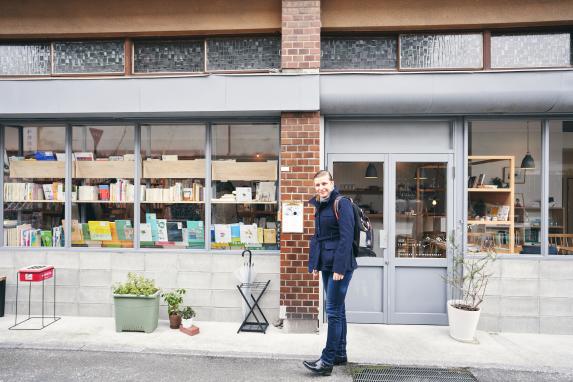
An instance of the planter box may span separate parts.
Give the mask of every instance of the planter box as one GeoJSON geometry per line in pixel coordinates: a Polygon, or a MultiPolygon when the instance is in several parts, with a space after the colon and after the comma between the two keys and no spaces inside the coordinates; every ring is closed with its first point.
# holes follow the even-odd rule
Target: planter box
{"type": "Polygon", "coordinates": [[[113,294],[114,302],[116,332],[129,331],[134,331],[150,333],[154,331],[158,326],[159,300],[160,293],[158,290],[154,295],[148,296],[126,295],[113,294]]]}
{"type": "Polygon", "coordinates": [[[451,304],[460,303],[463,301],[455,300],[449,300],[447,303],[447,308],[450,332],[451,337],[461,342],[476,343],[476,332],[481,310],[475,311],[470,311],[454,308],[451,304]]]}

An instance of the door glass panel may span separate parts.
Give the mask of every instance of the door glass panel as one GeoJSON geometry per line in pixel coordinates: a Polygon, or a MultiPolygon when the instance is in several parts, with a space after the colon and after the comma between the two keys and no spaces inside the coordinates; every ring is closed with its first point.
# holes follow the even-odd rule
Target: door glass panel
{"type": "Polygon", "coordinates": [[[395,256],[401,258],[446,258],[447,212],[447,164],[443,162],[396,162],[396,217],[395,256]]]}
{"type": "Polygon", "coordinates": [[[382,257],[385,245],[384,220],[383,216],[384,196],[383,188],[384,170],[383,162],[333,162],[333,175],[336,185],[342,194],[351,198],[360,206],[369,218],[373,229],[373,249],[377,257],[382,257]]]}

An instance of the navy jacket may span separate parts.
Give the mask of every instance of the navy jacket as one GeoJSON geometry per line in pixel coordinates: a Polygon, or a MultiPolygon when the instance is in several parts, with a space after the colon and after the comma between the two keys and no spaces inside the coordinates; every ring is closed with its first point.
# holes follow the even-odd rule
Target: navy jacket
{"type": "Polygon", "coordinates": [[[338,206],[339,220],[337,221],[333,208],[336,197],[340,195],[338,189],[334,188],[329,198],[328,202],[320,202],[317,198],[313,198],[308,202],[316,208],[315,213],[315,234],[310,240],[308,271],[311,272],[315,269],[321,271],[329,271],[341,274],[345,274],[346,272],[357,268],[357,264],[352,252],[352,247],[354,236],[354,216],[351,202],[346,198],[342,198],[339,202],[338,206]]]}

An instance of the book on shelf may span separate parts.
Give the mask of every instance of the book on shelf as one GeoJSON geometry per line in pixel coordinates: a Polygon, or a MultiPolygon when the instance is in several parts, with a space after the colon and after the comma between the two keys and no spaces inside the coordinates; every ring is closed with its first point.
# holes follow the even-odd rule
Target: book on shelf
{"type": "Polygon", "coordinates": [[[243,224],[241,225],[240,226],[240,242],[244,243],[245,244],[257,244],[259,243],[258,238],[258,231],[257,226],[256,224],[246,225],[248,224],[243,224]]]}
{"type": "Polygon", "coordinates": [[[92,161],[94,160],[94,156],[92,152],[77,152],[73,153],[73,160],[80,161],[92,161]]]}
{"type": "Polygon", "coordinates": [[[167,233],[168,241],[173,242],[184,242],[183,237],[183,223],[181,222],[168,221],[166,225],[167,229],[167,233]]]}
{"type": "Polygon", "coordinates": [[[90,236],[92,240],[103,240],[112,241],[112,235],[110,223],[109,221],[88,221],[90,236]]]}
{"type": "Polygon", "coordinates": [[[276,229],[272,228],[267,228],[263,230],[264,242],[266,244],[275,244],[276,242],[276,229]]]}
{"type": "Polygon", "coordinates": [[[97,201],[98,199],[98,187],[94,186],[85,185],[82,185],[78,186],[78,194],[79,200],[84,201],[97,201]]]}
{"type": "Polygon", "coordinates": [[[117,232],[118,239],[121,241],[129,241],[133,240],[133,228],[130,220],[124,220],[120,219],[115,221],[115,224],[117,232]]]}
{"type": "Polygon", "coordinates": [[[125,158],[121,155],[110,155],[112,156],[108,156],[107,160],[110,161],[123,161],[124,159],[125,158]]]}
{"type": "Polygon", "coordinates": [[[217,243],[230,243],[231,241],[231,226],[227,224],[215,224],[214,227],[215,236],[215,240],[213,240],[217,243]]]}
{"type": "Polygon", "coordinates": [[[262,181],[257,183],[256,188],[256,200],[259,201],[273,202],[277,199],[275,198],[276,192],[276,186],[275,182],[266,182],[262,181]]]}
{"type": "Polygon", "coordinates": [[[240,237],[240,225],[238,224],[232,224],[230,225],[231,231],[231,238],[230,242],[233,243],[239,243],[241,242],[240,237]]]}
{"type": "Polygon", "coordinates": [[[204,229],[204,225],[203,221],[187,221],[187,242],[190,247],[202,248],[205,246],[204,229]]]}
{"type": "Polygon", "coordinates": [[[152,237],[151,241],[157,241],[158,239],[158,230],[156,214],[154,213],[146,213],[146,223],[150,225],[150,228],[152,237]]]}
{"type": "Polygon", "coordinates": [[[164,154],[161,159],[164,161],[177,161],[178,159],[178,155],[170,155],[164,154]]]}
{"type": "Polygon", "coordinates": [[[167,220],[165,219],[156,219],[157,229],[157,240],[155,241],[161,241],[165,242],[170,240],[168,240],[167,231],[167,220]]]}
{"type": "Polygon", "coordinates": [[[141,223],[140,226],[140,242],[153,242],[153,240],[151,230],[151,225],[148,223],[141,223]]]}
{"type": "Polygon", "coordinates": [[[236,195],[236,201],[239,202],[248,202],[252,201],[252,191],[251,187],[236,187],[236,191],[235,189],[236,195]]]}
{"type": "Polygon", "coordinates": [[[98,188],[98,192],[99,200],[101,200],[106,201],[110,199],[110,192],[109,185],[99,185],[98,188]]]}

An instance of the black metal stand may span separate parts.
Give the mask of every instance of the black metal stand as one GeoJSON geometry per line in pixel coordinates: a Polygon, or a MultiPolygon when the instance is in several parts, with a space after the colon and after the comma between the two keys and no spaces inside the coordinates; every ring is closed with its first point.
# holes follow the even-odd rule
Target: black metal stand
{"type": "Polygon", "coordinates": [[[266,333],[266,329],[268,328],[269,324],[259,305],[259,302],[270,284],[270,280],[264,282],[242,283],[237,287],[243,299],[249,308],[249,311],[237,332],[253,332],[266,333]],[[260,320],[256,313],[257,309],[261,317],[260,320]],[[248,321],[251,315],[255,321],[248,321]]]}
{"type": "Polygon", "coordinates": [[[28,305],[28,317],[22,321],[18,322],[18,302],[19,280],[19,273],[16,278],[17,284],[16,292],[15,313],[15,324],[7,329],[12,330],[41,330],[46,327],[59,320],[62,317],[56,317],[56,270],[54,267],[53,272],[53,286],[54,290],[53,309],[53,317],[47,317],[51,319],[46,325],[45,322],[45,314],[44,310],[45,300],[45,282],[46,281],[42,280],[42,305],[41,309],[42,313],[41,316],[31,316],[31,289],[32,281],[29,282],[28,305]],[[41,319],[41,327],[33,328],[22,328],[17,326],[34,319],[41,319]]]}

